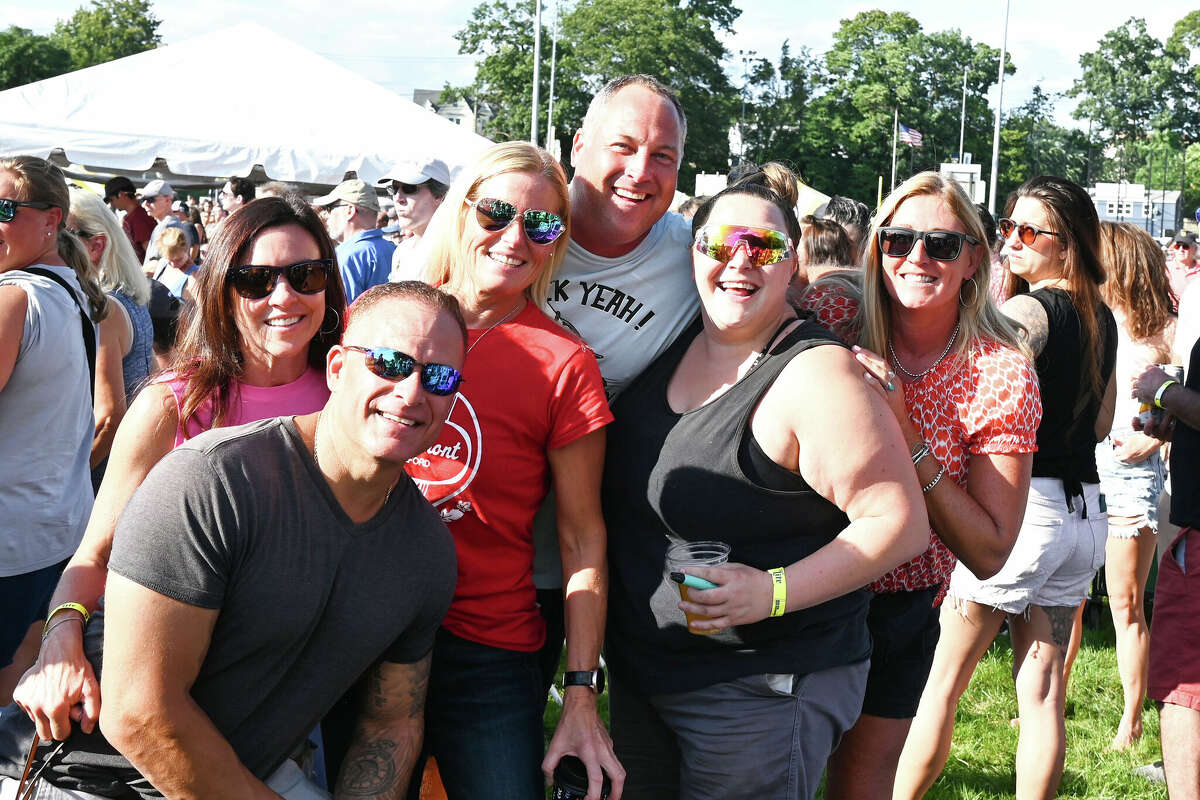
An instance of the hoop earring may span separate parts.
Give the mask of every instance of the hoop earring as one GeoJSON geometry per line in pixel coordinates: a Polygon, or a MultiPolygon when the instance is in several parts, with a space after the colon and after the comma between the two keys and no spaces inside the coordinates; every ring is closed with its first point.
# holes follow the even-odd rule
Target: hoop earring
{"type": "Polygon", "coordinates": [[[336,321],[334,325],[330,330],[326,330],[323,328],[319,331],[319,335],[325,336],[340,333],[341,329],[341,319],[336,309],[328,306],[327,311],[333,314],[336,321]]]}
{"type": "Polygon", "coordinates": [[[960,304],[965,308],[972,306],[978,301],[979,293],[978,285],[976,283],[973,276],[960,284],[959,295],[960,304]],[[962,295],[962,287],[969,284],[973,287],[974,291],[972,299],[969,303],[963,300],[962,295]]]}

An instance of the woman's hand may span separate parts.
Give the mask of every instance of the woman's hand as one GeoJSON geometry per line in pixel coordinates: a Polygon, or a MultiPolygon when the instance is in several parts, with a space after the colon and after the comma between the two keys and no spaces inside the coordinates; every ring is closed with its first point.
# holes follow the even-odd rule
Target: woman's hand
{"type": "Polygon", "coordinates": [[[882,357],[857,345],[852,348],[856,359],[866,370],[864,377],[873,388],[880,393],[900,424],[903,431],[909,420],[907,409],[899,379],[882,357]]]}
{"type": "Polygon", "coordinates": [[[1144,434],[1136,432],[1123,439],[1113,438],[1114,456],[1122,463],[1129,465],[1139,464],[1148,458],[1161,447],[1161,442],[1144,434]]]}
{"type": "Polygon", "coordinates": [[[21,678],[12,697],[34,722],[39,737],[44,740],[64,740],[71,734],[71,720],[79,722],[83,733],[91,733],[97,724],[100,707],[100,687],[92,667],[83,652],[81,626],[71,622],[57,624],[43,643],[36,663],[21,678]]]}
{"type": "Polygon", "coordinates": [[[770,574],[739,563],[731,563],[714,567],[686,566],[682,571],[718,584],[717,588],[704,590],[688,588],[689,601],[681,601],[678,606],[684,612],[713,618],[693,622],[690,629],[697,633],[714,633],[735,625],[742,625],[757,622],[768,617],[771,610],[773,591],[770,574]]]}

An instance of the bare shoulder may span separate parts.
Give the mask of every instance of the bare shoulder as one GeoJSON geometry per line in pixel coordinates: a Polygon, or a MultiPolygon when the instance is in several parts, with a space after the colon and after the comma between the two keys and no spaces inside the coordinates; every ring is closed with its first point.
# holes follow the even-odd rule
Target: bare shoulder
{"type": "Polygon", "coordinates": [[[1034,298],[1028,295],[1023,294],[1014,296],[1005,302],[1000,309],[1004,314],[1024,328],[1026,338],[1031,350],[1036,354],[1040,354],[1048,340],[1049,328],[1049,320],[1044,307],[1034,298]]]}

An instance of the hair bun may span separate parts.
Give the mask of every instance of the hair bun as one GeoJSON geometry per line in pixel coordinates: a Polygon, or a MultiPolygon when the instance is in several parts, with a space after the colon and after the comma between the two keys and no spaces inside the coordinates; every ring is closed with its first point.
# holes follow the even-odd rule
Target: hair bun
{"type": "Polygon", "coordinates": [[[797,177],[788,167],[779,162],[769,162],[757,170],[746,175],[737,183],[755,184],[763,186],[769,189],[779,196],[789,206],[795,206],[799,198],[799,189],[797,177]]]}

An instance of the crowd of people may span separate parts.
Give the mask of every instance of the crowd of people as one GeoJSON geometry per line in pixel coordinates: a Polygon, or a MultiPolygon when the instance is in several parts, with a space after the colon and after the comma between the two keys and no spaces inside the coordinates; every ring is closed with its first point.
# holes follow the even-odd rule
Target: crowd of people
{"type": "Polygon", "coordinates": [[[913,174],[875,209],[838,195],[807,216],[796,213],[801,183],[783,163],[738,168],[725,189],[671,213],[688,125],[676,93],[650,75],[617,77],[595,95],[570,150],[571,177],[547,151],[519,141],[492,145],[456,177],[436,158],[397,165],[374,184],[352,177],[320,196],[232,177],[214,197],[182,198],[166,180],[109,179],[100,198],[36,156],[0,159],[0,705],[0,797],[95,798],[418,798],[427,760],[435,760],[446,797],[530,800],[574,757],[587,773],[586,798],[813,798],[824,779],[826,798],[922,798],[941,774],[952,744],[956,706],[984,652],[1007,625],[1020,728],[1014,768],[1017,798],[1053,797],[1063,776],[1066,688],[1093,577],[1105,567],[1125,712],[1112,722],[1114,750],[1141,739],[1144,698],[1160,701],[1165,777],[1172,799],[1200,798],[1200,595],[1187,564],[1200,564],[1200,286],[1196,235],[1180,233],[1167,251],[1132,225],[1101,223],[1087,191],[1063,177],[1034,176],[1010,196],[998,221],[938,173],[913,174]],[[548,743],[542,731],[548,690],[561,671],[561,713],[548,743]],[[1157,543],[1161,558],[1152,631],[1142,602],[1157,543]]]}

